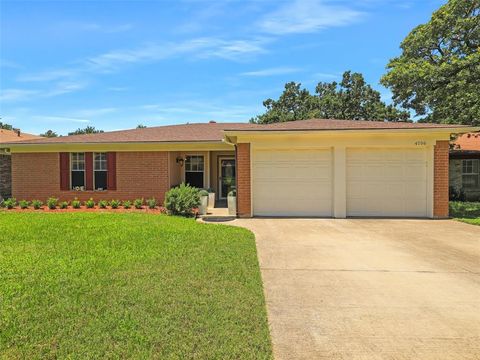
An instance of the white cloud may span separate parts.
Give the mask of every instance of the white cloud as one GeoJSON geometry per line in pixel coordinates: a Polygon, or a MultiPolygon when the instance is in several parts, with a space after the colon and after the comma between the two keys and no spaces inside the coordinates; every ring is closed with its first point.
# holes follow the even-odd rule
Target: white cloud
{"type": "Polygon", "coordinates": [[[90,72],[91,71],[111,72],[116,70],[123,65],[146,62],[153,62],[183,55],[191,54],[193,58],[198,58],[205,59],[218,57],[235,61],[240,60],[244,57],[258,54],[266,52],[264,46],[268,39],[227,40],[218,38],[203,37],[192,39],[177,43],[160,43],[147,44],[143,46],[132,49],[116,50],[108,52],[88,58],[85,62],[90,72]]]}
{"type": "Polygon", "coordinates": [[[301,72],[302,71],[300,68],[288,67],[275,67],[266,69],[259,70],[246,72],[239,74],[243,76],[260,77],[265,77],[272,76],[289,74],[301,72]]]}
{"type": "Polygon", "coordinates": [[[17,80],[23,82],[41,82],[52,81],[60,79],[72,77],[76,76],[79,70],[77,69],[52,69],[54,70],[49,70],[37,73],[25,74],[18,77],[17,80]]]}
{"type": "Polygon", "coordinates": [[[20,89],[4,89],[0,94],[0,101],[5,101],[3,102],[12,101],[18,101],[27,99],[37,94],[38,92],[34,90],[20,89]]]}
{"type": "Polygon", "coordinates": [[[341,74],[331,73],[325,73],[320,72],[313,74],[313,78],[316,79],[338,79],[342,77],[342,75],[341,74]]]}
{"type": "Polygon", "coordinates": [[[61,123],[65,122],[82,123],[89,123],[90,121],[91,120],[72,117],[57,116],[41,115],[36,115],[32,117],[33,120],[43,122],[56,123],[60,122],[61,123]]]}
{"type": "Polygon", "coordinates": [[[280,35],[298,33],[313,33],[331,27],[347,25],[357,20],[362,16],[361,12],[352,9],[344,6],[332,5],[324,0],[295,0],[294,2],[285,4],[275,11],[269,14],[260,21],[259,25],[261,30],[271,34],[280,35]]]}

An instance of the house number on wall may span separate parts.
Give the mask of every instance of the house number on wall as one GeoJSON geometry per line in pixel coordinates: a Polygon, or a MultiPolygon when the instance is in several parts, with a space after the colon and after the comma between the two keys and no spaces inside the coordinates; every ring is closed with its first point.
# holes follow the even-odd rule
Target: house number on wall
{"type": "Polygon", "coordinates": [[[426,145],[426,141],[416,141],[414,144],[417,146],[422,146],[426,145]]]}

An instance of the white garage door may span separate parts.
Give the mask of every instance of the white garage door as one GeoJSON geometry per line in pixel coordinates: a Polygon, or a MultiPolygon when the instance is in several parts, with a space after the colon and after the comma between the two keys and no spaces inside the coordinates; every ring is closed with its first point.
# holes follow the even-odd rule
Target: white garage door
{"type": "Polygon", "coordinates": [[[332,156],[330,150],[255,150],[253,157],[253,210],[255,216],[332,216],[332,156]]]}
{"type": "Polygon", "coordinates": [[[420,217],[427,216],[427,152],[423,149],[348,149],[347,154],[347,216],[377,216],[420,217]]]}

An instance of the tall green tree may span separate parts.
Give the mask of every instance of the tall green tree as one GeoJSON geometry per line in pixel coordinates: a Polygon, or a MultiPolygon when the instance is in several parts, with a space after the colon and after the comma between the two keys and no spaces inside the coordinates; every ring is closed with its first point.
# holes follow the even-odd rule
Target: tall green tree
{"type": "Polygon", "coordinates": [[[87,127],[83,129],[79,128],[73,132],[69,132],[68,135],[78,135],[89,134],[102,133],[105,131],[94,128],[96,127],[91,126],[87,126],[87,127]]]}
{"type": "Polygon", "coordinates": [[[40,136],[49,138],[58,137],[58,134],[52,130],[47,130],[45,133],[41,134],[40,135],[40,136]]]}
{"type": "Polygon", "coordinates": [[[12,130],[13,128],[13,126],[9,124],[1,122],[0,123],[0,129],[8,130],[12,130]]]}
{"type": "Polygon", "coordinates": [[[316,86],[315,94],[311,94],[307,89],[302,89],[300,83],[291,82],[286,84],[284,91],[280,96],[278,100],[268,99],[263,102],[267,112],[252,119],[251,122],[260,123],[269,123],[300,120],[312,118],[343,119],[400,121],[409,121],[409,112],[401,111],[390,105],[386,105],[381,99],[380,93],[366,83],[362,74],[345,71],[341,83],[333,82],[329,83],[321,82],[316,86]]]}
{"type": "Polygon", "coordinates": [[[476,125],[480,125],[480,0],[451,0],[434,12],[430,21],[415,28],[401,43],[402,54],[398,57],[392,59],[387,66],[388,72],[381,78],[381,83],[392,90],[394,102],[405,108],[413,109],[418,116],[423,116],[422,121],[440,123],[452,123],[476,125]]]}

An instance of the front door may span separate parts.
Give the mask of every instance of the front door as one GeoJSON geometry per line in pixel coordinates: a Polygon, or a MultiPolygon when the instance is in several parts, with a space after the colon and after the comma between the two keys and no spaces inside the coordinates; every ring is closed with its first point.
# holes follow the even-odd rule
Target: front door
{"type": "Polygon", "coordinates": [[[219,158],[219,172],[218,170],[219,176],[219,199],[225,199],[230,191],[235,188],[236,182],[235,158],[227,158],[221,157],[223,158],[219,158]]]}

